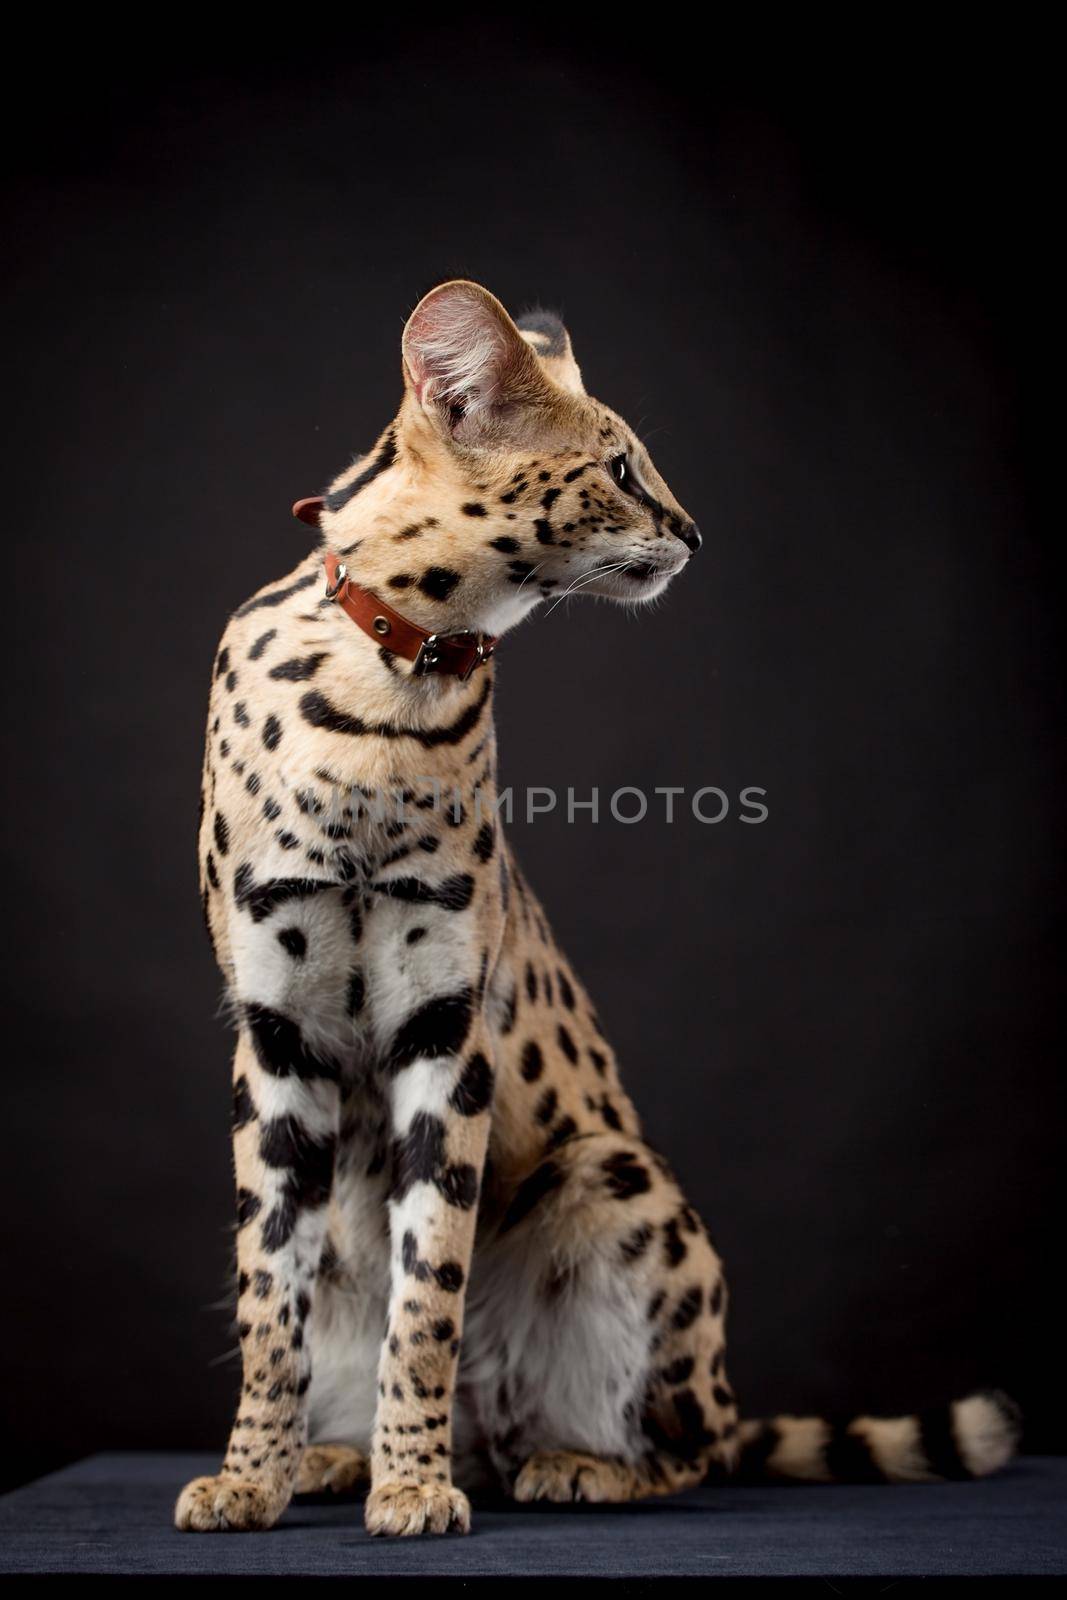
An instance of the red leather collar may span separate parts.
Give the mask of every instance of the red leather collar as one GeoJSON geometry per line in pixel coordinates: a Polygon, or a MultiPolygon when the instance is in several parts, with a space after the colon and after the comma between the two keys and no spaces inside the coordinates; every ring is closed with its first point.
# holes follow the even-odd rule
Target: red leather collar
{"type": "MultiPolygon", "coordinates": [[[[495,652],[495,637],[466,630],[446,635],[432,633],[404,617],[373,593],[353,581],[343,561],[330,550],[323,557],[326,579],[326,597],[336,603],[361,630],[393,654],[413,662],[413,675],[422,676],[430,673],[456,676],[465,682],[477,667],[484,665],[495,652]]],[[[295,502],[293,515],[312,526],[318,526],[323,503],[322,497],[309,497],[295,502]]]]}

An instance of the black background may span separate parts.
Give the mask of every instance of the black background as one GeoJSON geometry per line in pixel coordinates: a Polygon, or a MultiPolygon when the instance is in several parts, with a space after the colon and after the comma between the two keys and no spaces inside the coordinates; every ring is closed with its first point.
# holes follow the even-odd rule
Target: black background
{"type": "Polygon", "coordinates": [[[648,15],[636,44],[624,24],[478,22],[272,41],[63,34],[10,91],[7,525],[17,564],[4,601],[9,772],[5,1269],[6,1474],[14,1479],[98,1447],[222,1447],[237,1382],[224,1297],[229,1244],[228,1043],[196,895],[194,837],[202,723],[212,650],[228,609],[301,558],[309,538],[286,510],[370,444],[397,403],[402,319],[432,281],[458,272],[481,279],[515,311],[536,300],[564,311],[589,388],[640,427],[672,489],[703,527],[706,548],[659,609],[639,615],[573,601],[506,640],[498,670],[503,782],[611,792],[620,785],[765,786],[767,823],[541,821],[511,830],[524,864],[600,1006],[653,1139],[669,1153],[724,1252],[733,1287],[731,1370],[745,1408],[908,1408],[994,1381],[1027,1407],[1033,1448],[1062,1446],[1061,1317],[1055,1308],[1060,858],[1056,520],[1039,510],[1034,477],[1048,135],[1038,40],[817,37],[694,40],[648,15]]]}

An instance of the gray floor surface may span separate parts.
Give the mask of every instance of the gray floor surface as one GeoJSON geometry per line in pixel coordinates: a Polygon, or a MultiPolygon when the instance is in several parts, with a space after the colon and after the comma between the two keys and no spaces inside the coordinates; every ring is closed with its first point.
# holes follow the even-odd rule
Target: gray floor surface
{"type": "Polygon", "coordinates": [[[173,1500],[188,1477],[218,1469],[213,1456],[171,1454],[107,1454],[95,1456],[27,1485],[0,1500],[0,1573],[134,1575],[290,1575],[475,1578],[541,1578],[560,1575],[638,1580],[721,1577],[879,1578],[1067,1574],[1067,1458],[1025,1458],[992,1480],[927,1486],[741,1487],[702,1488],[676,1497],[621,1507],[476,1505],[471,1535],[385,1541],[365,1535],[360,1498],[296,1500],[274,1531],[263,1534],[179,1535],[170,1524],[173,1500]]]}

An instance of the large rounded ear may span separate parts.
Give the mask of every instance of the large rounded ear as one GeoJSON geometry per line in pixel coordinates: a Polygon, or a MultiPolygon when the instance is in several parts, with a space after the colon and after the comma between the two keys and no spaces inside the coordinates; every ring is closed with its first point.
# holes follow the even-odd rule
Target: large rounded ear
{"type": "Polygon", "coordinates": [[[405,326],[402,346],[406,377],[421,407],[441,429],[463,443],[488,444],[521,432],[529,421],[528,410],[551,401],[550,389],[531,350],[498,300],[478,284],[458,279],[435,288],[421,300],[405,326]]]}
{"type": "Polygon", "coordinates": [[[572,394],[584,395],[585,391],[579,367],[574,357],[569,335],[558,313],[541,308],[532,308],[520,316],[517,322],[518,329],[540,358],[544,368],[553,381],[572,394]]]}

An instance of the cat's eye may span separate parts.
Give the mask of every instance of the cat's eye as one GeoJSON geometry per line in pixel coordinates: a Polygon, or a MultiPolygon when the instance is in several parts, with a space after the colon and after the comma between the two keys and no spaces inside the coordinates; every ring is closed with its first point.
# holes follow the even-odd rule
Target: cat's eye
{"type": "Polygon", "coordinates": [[[628,476],[628,461],[625,453],[619,453],[608,462],[608,469],[614,481],[621,486],[625,486],[628,476]]]}

